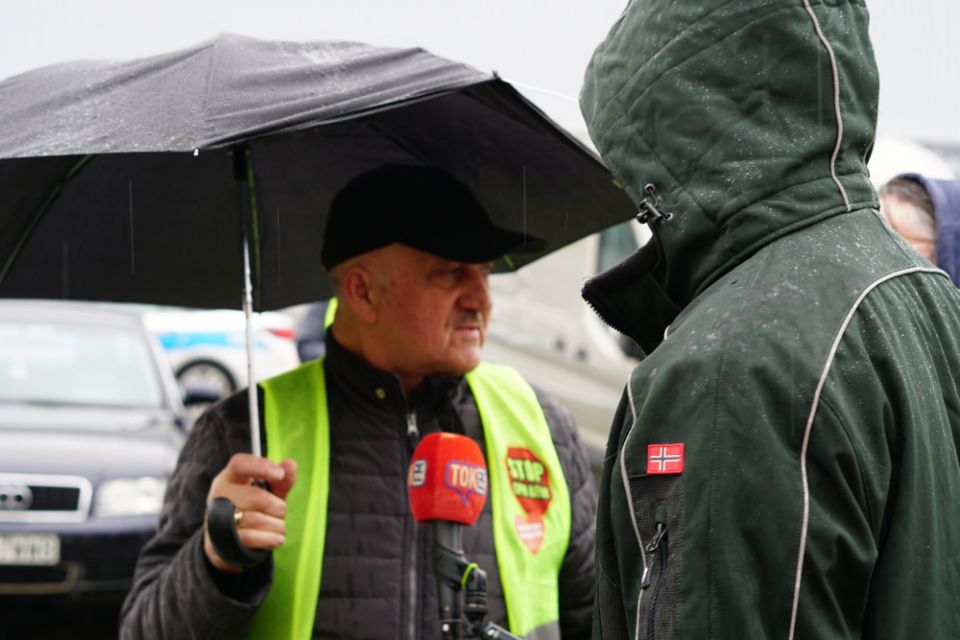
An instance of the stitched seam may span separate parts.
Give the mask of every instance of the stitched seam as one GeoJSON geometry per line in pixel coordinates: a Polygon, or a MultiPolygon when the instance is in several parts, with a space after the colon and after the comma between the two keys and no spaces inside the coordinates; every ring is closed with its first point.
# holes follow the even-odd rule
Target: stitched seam
{"type": "MultiPolygon", "coordinates": [[[[704,47],[699,47],[688,55],[681,58],[651,78],[646,87],[629,105],[630,109],[641,101],[648,92],[652,90],[653,85],[666,74],[713,47],[734,36],[744,29],[762,20],[779,11],[794,10],[796,7],[775,5],[771,4],[770,10],[741,25],[733,31],[725,34],[704,47]]],[[[680,32],[665,45],[649,56],[651,61],[687,34],[690,27],[680,32]]],[[[727,6],[736,3],[730,2],[703,15],[693,26],[707,20],[716,13],[726,10],[727,6]]],[[[636,79],[645,69],[646,65],[642,65],[622,83],[622,87],[633,84],[636,79]]],[[[619,90],[608,105],[601,113],[612,107],[614,102],[620,107],[621,112],[625,112],[623,103],[619,98],[619,90]]]]}
{"type": "MultiPolygon", "coordinates": [[[[705,209],[696,197],[685,188],[682,183],[677,177],[660,159],[652,150],[652,148],[644,137],[641,131],[633,121],[629,119],[626,113],[621,109],[621,114],[619,118],[611,124],[608,130],[612,131],[621,126],[633,132],[657,163],[663,170],[674,184],[678,185],[678,191],[690,200],[703,215],[703,218],[709,222],[718,232],[722,229],[713,218],[705,214],[705,209]]],[[[605,141],[608,136],[605,136],[601,142],[605,141]]],[[[626,185],[628,181],[620,180],[626,185]]]]}
{"type": "MultiPolygon", "coordinates": [[[[839,425],[847,442],[856,462],[859,481],[864,488],[865,504],[868,519],[872,526],[875,521],[875,516],[877,509],[870,499],[870,495],[866,492],[867,480],[867,475],[864,470],[866,465],[863,462],[860,452],[854,445],[854,441],[850,434],[851,431],[830,399],[826,397],[822,397],[820,401],[833,417],[839,425]]],[[[876,536],[878,531],[873,531],[876,536]]]]}
{"type": "MultiPolygon", "coordinates": [[[[712,630],[714,626],[718,610],[716,604],[719,600],[716,587],[715,567],[712,561],[715,536],[713,535],[715,502],[714,500],[716,483],[711,480],[708,484],[707,535],[707,563],[709,598],[709,610],[707,636],[709,638],[713,637],[712,630]]],[[[711,432],[712,440],[709,478],[714,478],[717,465],[716,463],[719,449],[718,425],[721,403],[721,388],[725,388],[723,382],[723,376],[726,352],[721,345],[720,358],[718,364],[717,382],[715,386],[714,395],[713,422],[711,432]]]]}
{"type": "MultiPolygon", "coordinates": [[[[819,176],[811,179],[793,183],[783,186],[779,186],[763,193],[756,198],[737,207],[736,212],[740,212],[756,205],[765,203],[773,197],[795,189],[820,182],[829,178],[823,176],[819,176]]],[[[837,175],[841,178],[864,178],[862,172],[853,171],[837,175]]],[[[735,214],[732,214],[725,219],[728,220],[735,214]]],[[[817,210],[826,210],[821,207],[817,207],[817,210]]]]}

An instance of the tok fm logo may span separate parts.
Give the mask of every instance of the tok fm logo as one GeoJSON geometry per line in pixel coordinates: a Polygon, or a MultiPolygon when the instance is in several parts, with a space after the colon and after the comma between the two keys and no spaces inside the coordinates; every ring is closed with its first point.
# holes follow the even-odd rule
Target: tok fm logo
{"type": "Polygon", "coordinates": [[[468,504],[471,495],[487,496],[487,472],[484,467],[471,463],[452,460],[447,463],[444,476],[446,486],[459,494],[464,504],[468,504]]]}
{"type": "Polygon", "coordinates": [[[516,530],[521,541],[531,553],[536,554],[541,548],[545,535],[544,515],[549,507],[552,498],[547,467],[529,449],[513,447],[508,449],[506,463],[509,476],[511,489],[525,512],[525,516],[516,516],[515,521],[516,530]]]}

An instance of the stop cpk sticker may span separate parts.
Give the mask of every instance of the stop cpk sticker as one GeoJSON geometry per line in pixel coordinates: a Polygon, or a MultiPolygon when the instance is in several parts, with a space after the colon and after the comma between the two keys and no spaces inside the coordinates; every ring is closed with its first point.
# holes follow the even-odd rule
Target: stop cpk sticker
{"type": "Polygon", "coordinates": [[[532,554],[537,554],[542,545],[545,534],[544,516],[550,504],[552,496],[549,484],[549,475],[546,467],[529,449],[512,447],[508,449],[506,463],[509,476],[511,489],[525,512],[525,516],[516,516],[515,521],[516,530],[521,541],[532,554]]]}

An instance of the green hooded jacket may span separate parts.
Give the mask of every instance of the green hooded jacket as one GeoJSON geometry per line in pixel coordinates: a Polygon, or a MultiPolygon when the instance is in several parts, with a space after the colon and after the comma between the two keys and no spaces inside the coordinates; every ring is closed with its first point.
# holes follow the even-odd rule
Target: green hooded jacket
{"type": "Polygon", "coordinates": [[[583,296],[610,325],[632,338],[648,354],[632,373],[612,428],[602,476],[597,530],[598,580],[594,638],[960,638],[960,295],[947,276],[912,252],[881,220],[866,168],[874,134],[878,83],[864,2],[837,0],[818,2],[633,0],[591,60],[580,101],[592,138],[607,163],[651,225],[655,238],[635,255],[587,284],[583,296]]]}

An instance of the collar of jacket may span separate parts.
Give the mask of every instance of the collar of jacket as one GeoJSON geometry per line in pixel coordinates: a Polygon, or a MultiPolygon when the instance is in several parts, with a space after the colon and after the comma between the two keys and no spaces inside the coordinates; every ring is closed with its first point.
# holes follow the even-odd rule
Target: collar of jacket
{"type": "Polygon", "coordinates": [[[654,274],[654,267],[658,258],[656,245],[652,241],[624,261],[605,272],[587,281],[582,290],[582,296],[606,323],[638,344],[645,354],[649,354],[661,341],[665,330],[677,315],[680,310],[661,287],[654,274]]]}
{"type": "Polygon", "coordinates": [[[354,401],[395,411],[407,412],[433,406],[442,400],[450,397],[455,394],[459,387],[467,385],[463,376],[455,377],[435,375],[425,377],[422,383],[408,395],[404,393],[400,380],[395,374],[376,368],[338,343],[333,335],[333,331],[328,331],[325,338],[326,346],[326,357],[325,362],[327,375],[334,379],[348,401],[354,401]]]}

